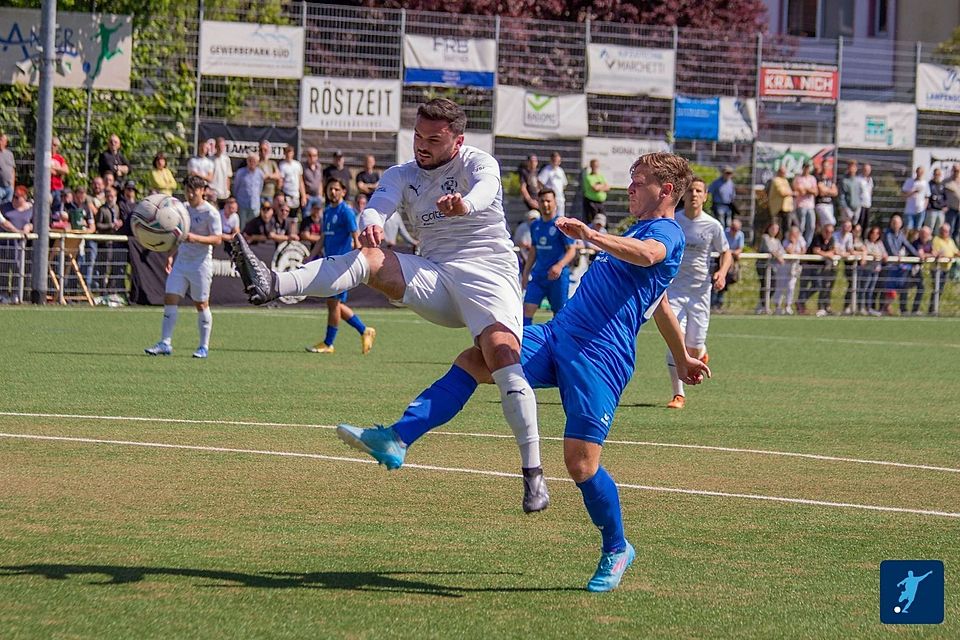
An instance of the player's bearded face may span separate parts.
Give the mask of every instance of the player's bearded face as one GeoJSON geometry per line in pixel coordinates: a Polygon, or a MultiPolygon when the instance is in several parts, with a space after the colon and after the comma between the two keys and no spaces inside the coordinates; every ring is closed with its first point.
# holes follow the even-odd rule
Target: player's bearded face
{"type": "Polygon", "coordinates": [[[415,159],[419,167],[426,169],[433,169],[439,167],[448,162],[458,153],[463,141],[463,135],[456,135],[451,131],[447,122],[442,120],[430,120],[418,118],[415,125],[414,142],[414,149],[415,159]]]}

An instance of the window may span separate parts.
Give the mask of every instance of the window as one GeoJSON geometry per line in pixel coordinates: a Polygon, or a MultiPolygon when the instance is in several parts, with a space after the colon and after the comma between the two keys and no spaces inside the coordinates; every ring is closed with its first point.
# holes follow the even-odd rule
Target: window
{"type": "Polygon", "coordinates": [[[820,37],[834,39],[840,37],[852,37],[854,33],[854,8],[855,0],[830,0],[821,3],[822,9],[821,28],[819,33],[820,37]]]}
{"type": "Polygon", "coordinates": [[[874,26],[874,35],[889,35],[889,0],[875,0],[874,13],[875,19],[874,26]]]}
{"type": "Polygon", "coordinates": [[[785,31],[789,35],[805,37],[817,37],[817,28],[818,0],[787,0],[786,17],[786,27],[785,31]]]}

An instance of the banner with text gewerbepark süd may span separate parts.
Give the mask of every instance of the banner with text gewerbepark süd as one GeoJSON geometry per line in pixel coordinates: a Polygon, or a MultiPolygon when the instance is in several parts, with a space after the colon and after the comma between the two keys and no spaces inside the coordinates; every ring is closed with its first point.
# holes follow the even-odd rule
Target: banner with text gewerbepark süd
{"type": "Polygon", "coordinates": [[[200,70],[202,75],[283,79],[298,79],[303,77],[304,55],[304,29],[299,27],[271,25],[252,23],[210,21],[206,20],[201,23],[199,56],[200,70]]]}
{"type": "Polygon", "coordinates": [[[631,182],[630,168],[640,155],[655,152],[669,152],[671,147],[664,141],[588,137],[583,139],[582,153],[583,165],[587,165],[591,160],[595,159],[599,161],[599,171],[604,177],[610,186],[616,188],[627,188],[631,182]]]}
{"type": "Polygon", "coordinates": [[[395,132],[399,130],[402,87],[399,80],[360,79],[336,77],[304,77],[301,87],[300,121],[302,129],[339,131],[395,132]]]}
{"type": "Polygon", "coordinates": [[[846,101],[840,100],[837,107],[837,144],[841,148],[908,150],[916,145],[916,131],[917,109],[914,104],[900,103],[886,103],[862,101],[846,101]]]}
{"type": "Polygon", "coordinates": [[[921,63],[917,65],[916,88],[916,105],[919,110],[924,110],[954,112],[960,112],[960,67],[939,65],[927,63],[921,63]]]}
{"type": "Polygon", "coordinates": [[[589,93],[616,95],[645,95],[658,98],[670,98],[674,97],[675,53],[672,49],[661,49],[619,46],[602,44],[588,44],[587,49],[587,81],[585,90],[589,93]]]}
{"type": "Polygon", "coordinates": [[[468,86],[492,89],[495,85],[497,65],[497,42],[492,39],[461,38],[445,36],[404,35],[404,83],[415,85],[432,85],[461,87],[468,86]]]}
{"type": "Polygon", "coordinates": [[[542,94],[532,90],[512,86],[498,85],[496,91],[496,108],[495,135],[500,136],[530,139],[578,139],[586,137],[588,132],[587,103],[586,94],[566,94],[558,95],[542,94]]]}
{"type": "MultiPolygon", "coordinates": [[[[133,45],[131,16],[125,15],[58,12],[55,41],[57,63],[54,68],[53,81],[55,87],[79,88],[91,86],[96,89],[129,91],[133,45]]],[[[0,84],[39,84],[41,53],[41,11],[36,9],[22,9],[2,8],[0,15],[0,84]]]]}
{"type": "Polygon", "coordinates": [[[756,101],[751,98],[718,97],[700,98],[678,96],[675,99],[675,127],[674,134],[677,139],[702,140],[728,142],[750,142],[756,137],[757,127],[756,101]]]}
{"type": "MultiPolygon", "coordinates": [[[[397,135],[397,163],[400,164],[408,162],[414,159],[413,145],[414,133],[413,129],[400,129],[397,135]]],[[[466,131],[464,135],[464,144],[475,147],[493,156],[494,138],[492,134],[472,131],[466,131]]]]}

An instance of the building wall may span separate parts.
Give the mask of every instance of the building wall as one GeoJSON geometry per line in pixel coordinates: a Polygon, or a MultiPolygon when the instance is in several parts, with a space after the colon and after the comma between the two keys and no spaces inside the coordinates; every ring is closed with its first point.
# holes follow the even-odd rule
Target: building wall
{"type": "Polygon", "coordinates": [[[912,0],[898,3],[897,11],[896,38],[903,41],[913,41],[940,42],[948,39],[956,27],[960,25],[960,0],[912,0]]]}

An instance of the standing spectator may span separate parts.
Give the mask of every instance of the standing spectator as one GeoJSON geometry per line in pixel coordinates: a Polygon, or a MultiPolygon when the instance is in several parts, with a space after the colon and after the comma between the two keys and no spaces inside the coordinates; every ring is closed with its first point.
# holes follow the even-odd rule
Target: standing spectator
{"type": "MultiPolygon", "coordinates": [[[[900,215],[894,214],[890,219],[888,228],[883,237],[884,245],[888,255],[888,259],[898,259],[909,256],[918,257],[917,249],[908,241],[903,229],[903,223],[900,215]]],[[[885,294],[891,301],[899,295],[901,296],[902,305],[905,309],[906,305],[902,298],[904,284],[912,269],[912,265],[898,261],[887,265],[883,273],[885,294]]],[[[884,305],[883,313],[890,314],[890,305],[884,305]]]]}
{"type": "Polygon", "coordinates": [[[119,230],[119,234],[130,236],[132,232],[130,225],[131,216],[138,203],[137,185],[135,181],[131,180],[127,180],[124,185],[123,194],[118,206],[121,223],[119,230]]]}
{"type": "Polygon", "coordinates": [[[303,178],[303,166],[294,156],[296,151],[292,145],[287,145],[284,150],[284,158],[279,165],[279,170],[283,178],[282,189],[290,209],[290,214],[295,220],[299,219],[301,209],[306,203],[306,190],[303,178]]]}
{"type": "MultiPolygon", "coordinates": [[[[953,260],[960,256],[960,250],[951,236],[951,230],[949,225],[944,223],[940,227],[937,235],[932,242],[932,255],[939,260],[946,259],[953,260]]],[[[951,263],[938,262],[934,276],[935,295],[931,295],[928,311],[929,316],[939,311],[939,304],[946,284],[951,263]]]]}
{"type": "Polygon", "coordinates": [[[314,147],[309,147],[306,152],[306,162],[303,166],[303,177],[305,190],[307,197],[307,201],[304,205],[306,213],[305,217],[309,216],[315,204],[321,204],[321,213],[322,209],[323,197],[322,193],[323,185],[323,169],[320,164],[318,158],[318,150],[314,147]]]}
{"type": "MultiPolygon", "coordinates": [[[[8,232],[21,233],[25,235],[33,232],[33,218],[34,210],[33,203],[29,201],[27,188],[22,185],[18,185],[14,188],[12,197],[10,202],[0,203],[0,230],[8,232]]],[[[0,242],[0,286],[4,287],[8,294],[8,299],[14,304],[20,304],[18,276],[19,265],[22,253],[25,249],[25,240],[6,240],[0,242]]]]}
{"type": "Polygon", "coordinates": [[[561,155],[557,152],[552,152],[550,158],[550,164],[543,168],[539,173],[538,177],[539,181],[542,185],[542,189],[553,191],[556,197],[557,211],[557,217],[563,217],[565,214],[565,199],[564,190],[568,184],[568,179],[561,165],[561,155]]]}
{"type": "MultiPolygon", "coordinates": [[[[104,202],[99,208],[95,216],[96,234],[113,235],[120,227],[122,223],[120,216],[116,188],[109,187],[104,190],[104,202]]],[[[98,283],[104,288],[108,288],[113,262],[113,256],[112,243],[104,242],[104,251],[99,253],[96,246],[91,246],[94,257],[88,264],[85,276],[89,287],[94,288],[96,271],[95,259],[98,253],[102,254],[101,267],[105,279],[98,283]]],[[[100,244],[91,240],[90,245],[100,244]]]]}
{"type": "Polygon", "coordinates": [[[951,227],[951,235],[954,239],[955,243],[960,241],[960,164],[953,164],[950,180],[945,183],[945,193],[947,208],[946,223],[951,227]]]}
{"type": "Polygon", "coordinates": [[[913,244],[917,257],[921,260],[920,264],[907,265],[910,269],[904,271],[904,278],[900,298],[900,308],[901,316],[908,315],[909,290],[914,289],[915,291],[913,304],[909,315],[919,315],[922,298],[925,292],[924,273],[922,261],[929,257],[933,254],[931,229],[927,226],[922,226],[913,244]]]}
{"type": "Polygon", "coordinates": [[[742,228],[742,222],[737,218],[732,218],[729,226],[725,231],[726,238],[731,251],[732,263],[726,277],[724,287],[718,291],[713,290],[712,306],[718,312],[722,312],[726,293],[732,285],[739,281],[740,271],[740,257],[745,246],[745,238],[742,228]]]}
{"type": "Polygon", "coordinates": [[[247,156],[245,166],[239,168],[235,174],[234,187],[234,195],[237,201],[239,209],[240,224],[246,234],[246,225],[257,217],[257,213],[260,209],[265,178],[263,171],[258,163],[259,159],[257,154],[251,153],[247,156]]]}
{"type": "MultiPolygon", "coordinates": [[[[838,189],[834,181],[823,168],[814,174],[817,180],[818,196],[817,194],[815,208],[817,216],[817,226],[821,227],[828,224],[835,227],[836,219],[834,207],[834,200],[838,195],[838,189]]],[[[809,248],[812,243],[814,231],[809,229],[810,239],[807,243],[809,248]]]]}
{"type": "Polygon", "coordinates": [[[857,173],[857,163],[854,159],[847,163],[845,176],[840,180],[839,187],[839,199],[841,218],[841,222],[848,220],[852,222],[854,225],[859,223],[861,206],[860,183],[857,173]]]}
{"type": "Polygon", "coordinates": [[[216,205],[220,210],[225,206],[226,200],[230,198],[231,188],[231,179],[233,175],[232,163],[226,148],[226,140],[222,137],[218,137],[214,143],[214,150],[210,158],[213,164],[213,179],[209,182],[215,191],[216,197],[216,205]]]}
{"type": "Polygon", "coordinates": [[[210,156],[215,151],[212,147],[213,139],[198,142],[197,154],[189,159],[187,163],[187,172],[188,176],[197,176],[203,179],[207,183],[212,182],[214,177],[214,164],[210,156]]]}
{"type": "Polygon", "coordinates": [[[271,201],[277,192],[277,188],[282,184],[282,176],[279,171],[279,167],[276,161],[271,157],[271,145],[269,141],[265,139],[260,141],[258,151],[258,165],[263,175],[263,183],[260,197],[262,200],[271,201]]]}
{"type": "Polygon", "coordinates": [[[875,225],[868,230],[864,244],[865,255],[861,261],[859,276],[860,296],[860,313],[877,316],[881,315],[878,293],[882,293],[882,287],[878,292],[877,285],[888,255],[882,239],[882,229],[875,225]]]}
{"type": "Polygon", "coordinates": [[[940,168],[935,168],[930,182],[928,187],[929,191],[928,205],[926,215],[926,225],[933,229],[939,230],[940,226],[945,222],[945,215],[947,211],[947,204],[946,189],[942,179],[942,172],[940,168]]]}
{"type": "Polygon", "coordinates": [[[16,171],[15,158],[12,152],[8,147],[9,141],[5,133],[0,133],[0,204],[12,201],[14,188],[16,184],[16,171]]]}
{"type": "Polygon", "coordinates": [[[599,171],[599,160],[591,158],[588,169],[583,172],[582,180],[583,198],[583,215],[586,222],[591,222],[596,215],[604,213],[604,206],[610,187],[605,178],[599,171]]]}
{"type": "Polygon", "coordinates": [[[60,141],[58,137],[54,136],[51,141],[51,153],[50,178],[51,196],[52,200],[51,205],[51,219],[54,213],[58,215],[63,210],[62,201],[62,193],[64,186],[63,178],[70,173],[66,159],[59,152],[60,141]]]}
{"type": "Polygon", "coordinates": [[[380,177],[380,172],[376,171],[376,158],[371,154],[367,154],[364,159],[364,168],[356,177],[356,184],[358,193],[369,197],[376,189],[379,183],[380,177]]]}
{"type": "Polygon", "coordinates": [[[335,178],[347,189],[347,196],[349,196],[349,188],[352,178],[350,171],[345,166],[344,154],[340,150],[336,150],[333,154],[331,164],[324,168],[323,173],[323,184],[326,185],[330,179],[335,178]]]}
{"type": "Polygon", "coordinates": [[[926,208],[930,193],[929,184],[924,178],[924,167],[916,167],[915,177],[909,178],[903,183],[902,192],[905,199],[904,218],[908,232],[917,229],[923,226],[926,208]]]}
{"type": "Polygon", "coordinates": [[[224,241],[232,240],[241,229],[240,218],[238,212],[239,207],[236,198],[231,196],[226,199],[223,208],[220,212],[221,220],[221,234],[224,241]]]}
{"type": "Polygon", "coordinates": [[[852,315],[855,310],[855,289],[853,285],[853,273],[857,264],[851,260],[857,255],[855,247],[855,238],[853,232],[853,225],[850,219],[844,219],[841,223],[840,228],[834,234],[835,256],[843,261],[844,271],[847,286],[844,298],[844,304],[843,315],[852,315]]]}
{"type": "Polygon", "coordinates": [[[783,229],[787,229],[797,222],[794,212],[794,201],[792,188],[786,176],[786,167],[782,163],[768,186],[768,207],[771,221],[777,221],[783,229]]]}
{"type": "Polygon", "coordinates": [[[816,313],[817,318],[832,315],[831,300],[832,291],[836,276],[836,265],[834,260],[836,256],[834,231],[835,227],[831,223],[822,227],[819,234],[816,233],[808,253],[820,256],[823,262],[814,263],[812,294],[816,293],[818,297],[818,309],[816,313]]]}
{"type": "Polygon", "coordinates": [[[99,176],[95,176],[91,182],[91,188],[87,197],[91,211],[95,214],[104,203],[106,198],[105,192],[106,188],[105,180],[99,176]]]}
{"type": "Polygon", "coordinates": [[[116,179],[122,179],[129,174],[130,167],[121,150],[121,142],[118,134],[113,134],[109,136],[107,149],[99,154],[98,171],[102,177],[108,171],[112,171],[116,179]]]}
{"type": "Polygon", "coordinates": [[[539,204],[537,195],[542,187],[538,178],[539,172],[539,164],[538,157],[534,154],[530,154],[527,158],[525,162],[520,165],[518,169],[521,195],[528,210],[538,210],[539,204]]]}
{"type": "Polygon", "coordinates": [[[819,193],[816,177],[811,174],[812,166],[810,162],[804,162],[802,169],[802,173],[794,178],[792,186],[796,196],[796,209],[800,232],[804,236],[805,243],[809,243],[815,231],[816,223],[816,198],[819,193]]]}
{"type": "MultiPolygon", "coordinates": [[[[802,266],[799,260],[784,260],[782,256],[776,270],[776,282],[774,298],[775,313],[779,315],[794,315],[793,305],[797,282],[802,266]]],[[[805,254],[808,248],[799,227],[793,225],[788,232],[786,240],[782,243],[783,255],[789,255],[793,256],[805,254]]]]}
{"type": "Polygon", "coordinates": [[[861,173],[858,179],[860,184],[861,206],[861,216],[860,223],[863,230],[869,230],[871,222],[870,218],[874,185],[874,181],[872,177],[872,166],[868,163],[864,163],[861,169],[861,173]]]}
{"type": "Polygon", "coordinates": [[[162,151],[155,154],[152,164],[154,166],[149,175],[149,182],[148,186],[151,194],[155,193],[159,193],[172,196],[174,191],[177,187],[177,183],[175,178],[170,170],[167,166],[166,156],[162,151]]]}
{"type": "Polygon", "coordinates": [[[530,209],[527,213],[524,220],[518,224],[513,234],[512,239],[514,244],[518,249],[518,253],[520,260],[520,273],[523,274],[523,269],[529,259],[530,250],[532,246],[531,224],[542,217],[539,209],[530,209]]]}
{"type": "Polygon", "coordinates": [[[777,271],[776,265],[783,262],[784,249],[779,237],[780,227],[774,218],[767,226],[762,236],[758,249],[759,253],[766,253],[771,255],[773,262],[765,258],[756,260],[756,270],[759,283],[759,298],[755,312],[758,316],[769,311],[768,298],[771,294],[777,271]]]}
{"type": "Polygon", "coordinates": [[[721,222],[725,229],[731,226],[735,208],[736,187],[733,179],[734,171],[732,167],[724,166],[721,175],[711,182],[708,188],[708,194],[712,197],[711,211],[714,218],[721,222]]]}

